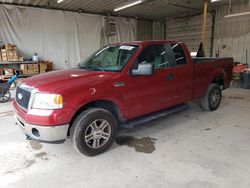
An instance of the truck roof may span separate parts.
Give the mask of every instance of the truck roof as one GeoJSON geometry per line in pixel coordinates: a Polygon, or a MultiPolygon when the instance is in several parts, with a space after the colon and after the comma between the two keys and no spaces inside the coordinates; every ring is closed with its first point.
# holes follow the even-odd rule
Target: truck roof
{"type": "Polygon", "coordinates": [[[148,40],[146,41],[138,41],[124,42],[120,42],[114,43],[112,44],[127,45],[139,45],[152,44],[167,43],[177,43],[182,41],[178,41],[164,40],[148,40]]]}

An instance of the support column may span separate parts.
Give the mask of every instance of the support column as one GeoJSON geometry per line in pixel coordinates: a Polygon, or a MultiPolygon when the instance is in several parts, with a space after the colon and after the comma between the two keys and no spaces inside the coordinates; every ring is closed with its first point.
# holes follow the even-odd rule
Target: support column
{"type": "Polygon", "coordinates": [[[208,1],[209,0],[204,0],[203,16],[202,25],[202,39],[203,49],[205,50],[206,35],[206,29],[207,15],[208,1]]]}

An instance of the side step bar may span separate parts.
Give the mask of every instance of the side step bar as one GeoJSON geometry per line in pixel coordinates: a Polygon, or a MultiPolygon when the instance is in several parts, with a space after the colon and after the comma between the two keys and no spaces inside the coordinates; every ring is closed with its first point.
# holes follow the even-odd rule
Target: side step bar
{"type": "Polygon", "coordinates": [[[166,109],[162,110],[158,112],[154,113],[144,116],[137,118],[134,119],[124,123],[120,124],[120,127],[123,128],[131,129],[135,127],[137,125],[145,123],[161,118],[175,113],[178,112],[185,110],[189,108],[189,105],[186,103],[185,103],[166,109]]]}

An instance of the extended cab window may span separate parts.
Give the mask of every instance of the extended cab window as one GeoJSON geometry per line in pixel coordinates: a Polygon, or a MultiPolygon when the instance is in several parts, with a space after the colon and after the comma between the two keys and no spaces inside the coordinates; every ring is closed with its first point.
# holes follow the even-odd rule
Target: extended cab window
{"type": "Polygon", "coordinates": [[[182,65],[187,64],[186,56],[185,55],[184,51],[182,47],[179,43],[175,43],[177,44],[171,44],[172,49],[175,57],[176,63],[176,65],[182,65]]]}
{"type": "Polygon", "coordinates": [[[156,69],[169,67],[172,63],[171,60],[171,56],[170,58],[169,54],[166,54],[165,46],[163,45],[152,45],[144,48],[143,50],[137,58],[136,60],[136,64],[149,63],[150,63],[154,64],[155,68],[156,69]]]}

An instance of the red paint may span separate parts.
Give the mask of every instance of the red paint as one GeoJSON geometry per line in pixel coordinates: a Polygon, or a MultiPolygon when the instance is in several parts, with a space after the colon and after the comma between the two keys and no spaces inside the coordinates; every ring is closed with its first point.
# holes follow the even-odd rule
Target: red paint
{"type": "Polygon", "coordinates": [[[185,52],[188,64],[181,66],[177,66],[156,70],[154,74],[149,76],[131,76],[129,71],[132,64],[143,48],[149,45],[155,44],[174,43],[174,41],[146,41],[142,42],[118,43],[121,44],[139,45],[140,47],[137,51],[131,58],[122,72],[109,72],[89,71],[76,69],[57,71],[28,78],[23,81],[27,85],[36,88],[41,92],[61,94],[64,100],[64,108],[59,110],[44,110],[34,111],[33,109],[28,112],[23,110],[14,102],[14,107],[16,114],[28,123],[37,125],[50,126],[60,125],[69,123],[76,112],[85,105],[91,102],[99,100],[107,100],[113,102],[118,108],[125,119],[130,119],[182,103],[197,99],[204,95],[209,84],[217,77],[223,78],[224,84],[224,89],[229,87],[232,77],[233,59],[223,59],[205,60],[201,63],[193,63],[188,50],[184,43],[181,44],[185,52]],[[114,82],[125,82],[125,86],[121,87],[114,87],[114,82]],[[170,72],[176,76],[173,80],[167,80],[166,77],[170,72]]]}

